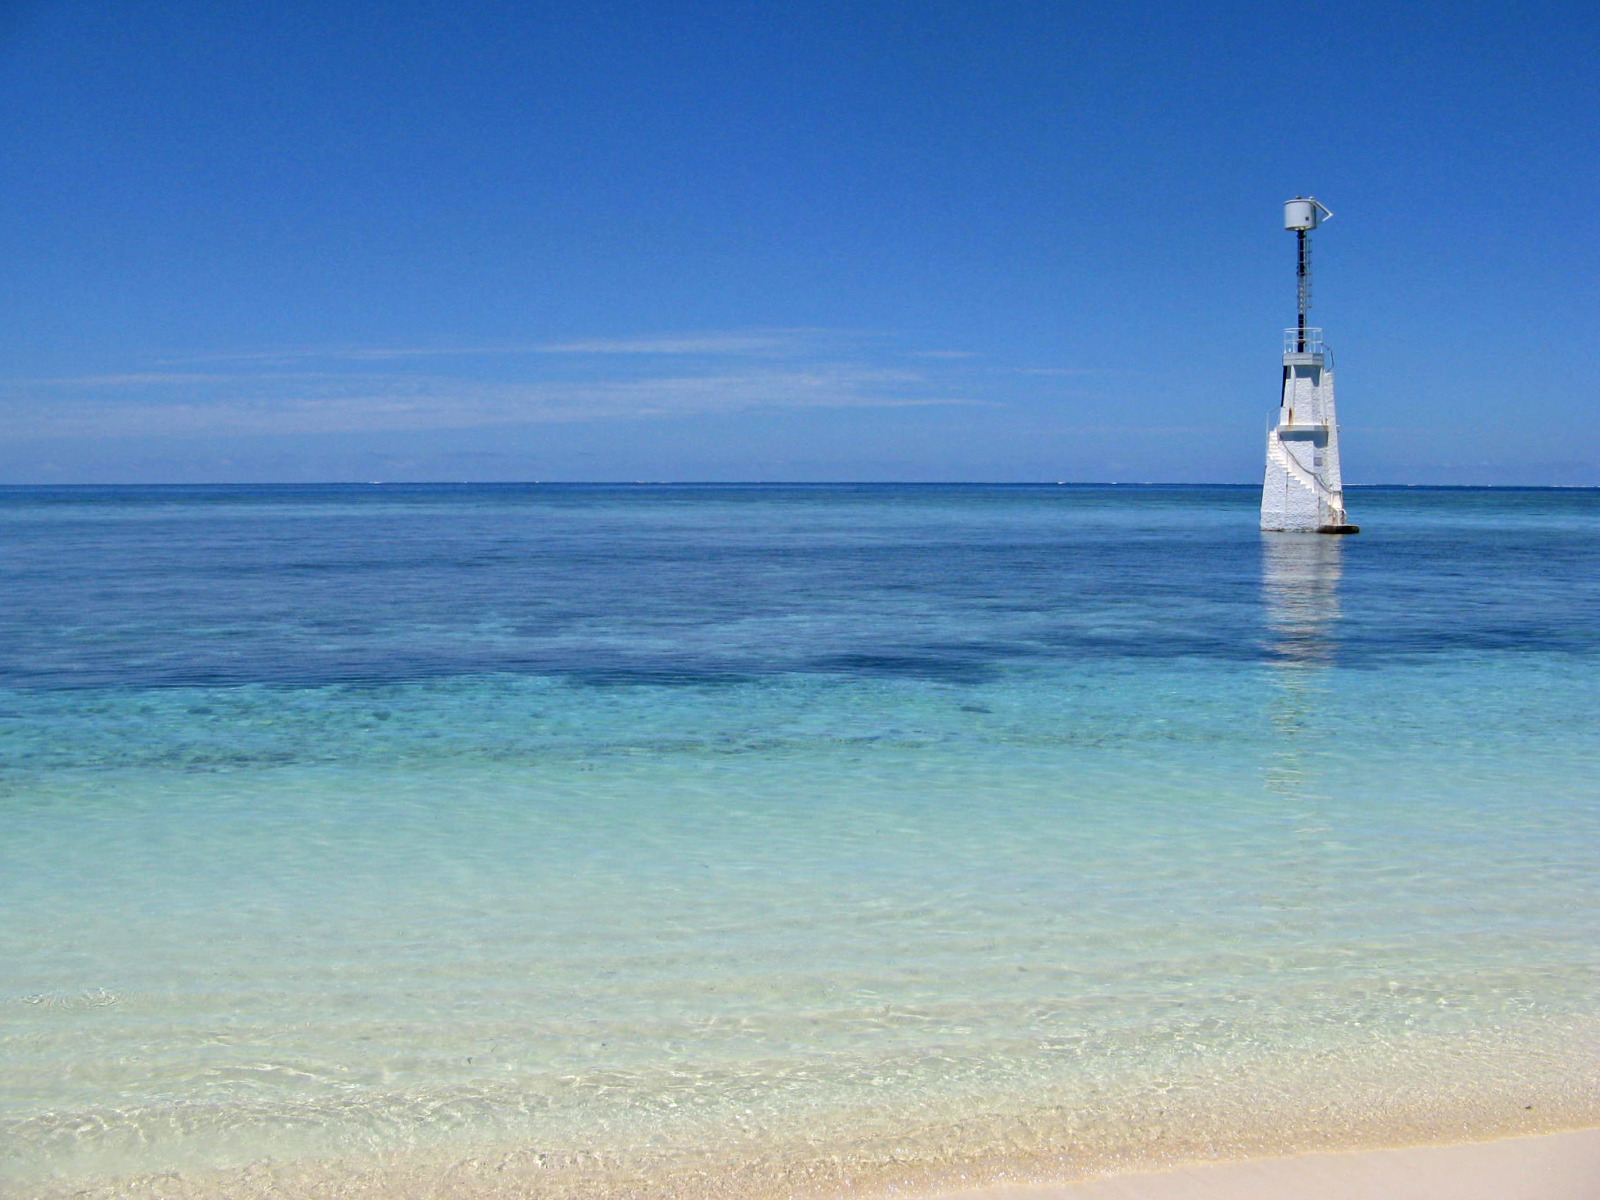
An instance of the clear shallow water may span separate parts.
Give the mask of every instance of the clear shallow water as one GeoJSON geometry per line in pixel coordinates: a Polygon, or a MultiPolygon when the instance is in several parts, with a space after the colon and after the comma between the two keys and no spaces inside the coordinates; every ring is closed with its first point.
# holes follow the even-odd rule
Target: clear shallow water
{"type": "Polygon", "coordinates": [[[680,1194],[735,1180],[741,1193],[1084,1168],[1137,1158],[1594,1121],[1600,862],[1600,492],[1360,490],[1356,539],[1261,537],[1250,489],[886,487],[0,489],[0,913],[0,1180],[22,1196],[116,1174],[164,1174],[158,1194],[272,1195],[272,1188],[483,1195],[553,1179],[575,1191],[680,1194]]]}

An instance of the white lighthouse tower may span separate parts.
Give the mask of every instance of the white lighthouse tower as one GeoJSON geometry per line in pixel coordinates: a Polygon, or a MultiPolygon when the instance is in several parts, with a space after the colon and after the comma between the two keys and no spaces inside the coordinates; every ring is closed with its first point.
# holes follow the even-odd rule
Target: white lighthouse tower
{"type": "Polygon", "coordinates": [[[1285,332],[1281,402],[1275,425],[1268,432],[1260,527],[1269,531],[1336,534],[1357,533],[1358,527],[1348,523],[1343,502],[1331,353],[1322,340],[1322,329],[1306,326],[1306,314],[1311,301],[1310,232],[1332,213],[1313,198],[1297,198],[1285,204],[1285,228],[1298,234],[1298,324],[1285,332]]]}

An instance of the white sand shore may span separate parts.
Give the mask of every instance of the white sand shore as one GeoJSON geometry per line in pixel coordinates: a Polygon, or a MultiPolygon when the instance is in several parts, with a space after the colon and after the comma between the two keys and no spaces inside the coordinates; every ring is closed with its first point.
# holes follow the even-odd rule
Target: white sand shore
{"type": "Polygon", "coordinates": [[[941,1194],[936,1200],[1600,1200],[1600,1128],[1544,1136],[1512,1138],[1490,1142],[1341,1153],[1319,1153],[1283,1158],[1189,1165],[1161,1172],[1128,1174],[1063,1185],[1010,1185],[941,1194]]]}

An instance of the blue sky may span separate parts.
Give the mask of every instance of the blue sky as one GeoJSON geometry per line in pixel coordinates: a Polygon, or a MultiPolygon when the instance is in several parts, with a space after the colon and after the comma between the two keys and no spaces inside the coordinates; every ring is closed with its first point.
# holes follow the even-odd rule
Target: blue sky
{"type": "Polygon", "coordinates": [[[1593,5],[1254,4],[858,3],[383,3],[23,3],[0,7],[0,482],[527,479],[1255,481],[1278,378],[1282,328],[1293,320],[1293,237],[1281,229],[1281,201],[1313,192],[1338,214],[1316,236],[1316,321],[1336,349],[1347,482],[1600,484],[1600,434],[1593,354],[1600,318],[1594,207],[1600,191],[1600,10],[1593,5]]]}

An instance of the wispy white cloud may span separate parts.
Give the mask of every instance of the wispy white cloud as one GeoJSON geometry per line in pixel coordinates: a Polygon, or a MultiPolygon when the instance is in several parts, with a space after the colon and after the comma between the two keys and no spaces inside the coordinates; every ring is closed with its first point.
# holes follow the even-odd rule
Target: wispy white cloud
{"type": "Polygon", "coordinates": [[[338,346],[304,347],[265,351],[247,351],[188,356],[167,360],[170,364],[231,363],[265,366],[309,362],[354,363],[457,358],[511,358],[536,355],[711,356],[784,355],[817,351],[824,346],[874,336],[858,332],[804,328],[650,334],[622,337],[579,338],[565,341],[514,344],[405,346],[338,346]]]}
{"type": "Polygon", "coordinates": [[[166,365],[179,365],[209,363],[241,364],[247,367],[270,367],[282,364],[321,363],[362,363],[417,359],[507,357],[537,353],[541,347],[534,345],[491,345],[487,346],[360,347],[312,347],[259,351],[215,353],[184,356],[163,360],[166,365]]]}
{"type": "Polygon", "coordinates": [[[315,374],[264,377],[246,374],[163,377],[148,375],[103,376],[39,383],[0,385],[0,415],[15,437],[118,437],[158,434],[181,436],[340,433],[471,428],[516,424],[677,417],[761,409],[892,407],[973,403],[966,398],[944,394],[915,373],[848,364],[826,364],[797,369],[762,369],[577,382],[486,383],[434,376],[315,374]]]}
{"type": "MultiPolygon", "coordinates": [[[[94,375],[46,377],[0,381],[0,397],[30,389],[83,390],[130,389],[176,387],[197,387],[234,384],[242,381],[257,382],[263,377],[235,372],[127,372],[94,375]]],[[[301,372],[293,374],[277,373],[270,377],[276,381],[339,378],[323,372],[301,372]]]]}
{"type": "Polygon", "coordinates": [[[633,355],[734,355],[768,354],[795,350],[800,346],[802,335],[813,331],[774,331],[746,333],[712,333],[695,335],[589,339],[539,346],[538,352],[553,354],[633,355]]]}
{"type": "Polygon", "coordinates": [[[1090,368],[1077,368],[1048,367],[1044,368],[1012,368],[1013,373],[1022,375],[1048,377],[1071,377],[1095,375],[1118,374],[1122,372],[1108,369],[1090,368]]]}
{"type": "Polygon", "coordinates": [[[750,330],[585,339],[523,347],[355,347],[253,352],[169,360],[158,368],[0,381],[0,418],[12,438],[282,435],[442,430],[544,423],[668,418],[769,409],[885,408],[993,403],[970,395],[968,372],[943,362],[968,358],[968,351],[903,352],[886,334],[808,329],[750,330]]]}

